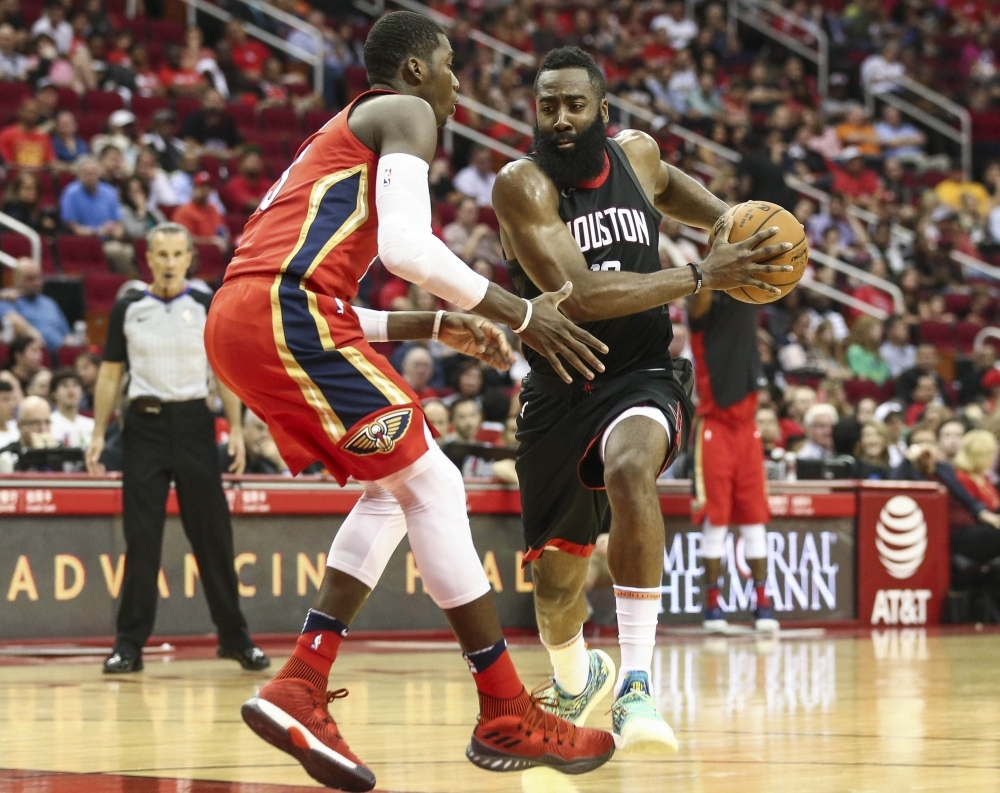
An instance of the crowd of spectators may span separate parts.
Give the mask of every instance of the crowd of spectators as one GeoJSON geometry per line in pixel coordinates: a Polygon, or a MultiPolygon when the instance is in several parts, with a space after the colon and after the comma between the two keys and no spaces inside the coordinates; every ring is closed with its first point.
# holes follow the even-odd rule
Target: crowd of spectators
{"type": "MultiPolygon", "coordinates": [[[[986,1],[785,2],[805,22],[768,21],[807,43],[820,27],[832,40],[830,90],[823,96],[812,66],[744,26],[733,37],[722,2],[698,2],[690,19],[683,2],[514,2],[503,6],[434,0],[431,7],[455,21],[449,32],[462,92],[519,122],[533,123],[532,67],[497,55],[469,37],[475,28],[533,56],[567,43],[582,46],[598,60],[612,92],[648,110],[627,120],[657,137],[664,156],[732,204],[753,197],[786,205],[804,225],[811,248],[884,280],[873,283],[813,261],[806,276],[871,306],[884,321],[803,286],[762,310],[758,339],[764,369],[757,420],[772,476],[786,477],[817,470],[868,478],[937,478],[948,485],[977,525],[1000,523],[982,475],[993,476],[994,463],[977,472],[968,459],[984,460],[980,430],[1000,435],[1000,375],[993,346],[972,347],[975,334],[998,320],[998,283],[956,262],[953,251],[1000,263],[1000,75],[996,68],[1000,15],[986,1]],[[967,175],[950,142],[879,101],[866,111],[864,91],[899,92],[905,74],[967,103],[973,118],[973,169],[967,175]],[[740,154],[738,164],[671,134],[674,122],[740,154]],[[899,287],[902,303],[880,282],[899,287]],[[959,453],[975,441],[979,456],[959,453]]],[[[209,45],[200,29],[181,30],[176,42],[143,38],[92,0],[79,8],[53,1],[32,25],[0,3],[0,76],[32,85],[0,132],[0,152],[7,170],[4,211],[41,232],[96,238],[109,268],[128,278],[142,271],[135,245],[153,224],[170,217],[192,230],[204,263],[213,249],[221,270],[246,218],[293,155],[298,142],[361,88],[356,81],[367,20],[351,17],[333,20],[292,0],[276,3],[324,30],[325,97],[308,92],[308,70],[246,35],[246,21],[234,20],[209,45]],[[276,144],[260,123],[277,109],[302,124],[276,144]],[[119,97],[95,126],[70,93],[92,107],[95,88],[119,97]]],[[[382,347],[420,397],[446,451],[468,478],[517,482],[511,459],[519,382],[528,369],[521,353],[510,373],[494,372],[435,343],[382,347]]],[[[76,380],[65,370],[40,375],[43,349],[53,361],[72,334],[57,305],[42,302],[40,269],[19,271],[14,287],[0,295],[10,365],[0,380],[0,419],[21,438],[11,406],[31,394],[50,401],[52,436],[82,437],[85,430],[68,406],[75,400],[85,414],[93,377],[90,353],[76,359],[76,380]]],[[[437,233],[456,254],[487,278],[509,285],[490,192],[502,158],[457,140],[453,151],[441,151],[429,170],[437,233]]],[[[443,306],[425,291],[397,280],[376,265],[362,284],[360,300],[376,308],[433,310],[443,306]]],[[[704,252],[676,223],[665,219],[658,240],[663,267],[681,266],[704,252]]],[[[245,429],[261,474],[287,470],[260,420],[249,414],[245,429]]],[[[458,120],[503,143],[527,151],[529,138],[508,125],[460,106],[458,120]]],[[[675,329],[674,354],[691,357],[685,305],[669,306],[675,329]]],[[[314,39],[256,16],[250,21],[312,53],[314,39]]],[[[682,458],[665,475],[688,475],[682,458]]],[[[612,135],[626,121],[612,109],[612,135]]]]}

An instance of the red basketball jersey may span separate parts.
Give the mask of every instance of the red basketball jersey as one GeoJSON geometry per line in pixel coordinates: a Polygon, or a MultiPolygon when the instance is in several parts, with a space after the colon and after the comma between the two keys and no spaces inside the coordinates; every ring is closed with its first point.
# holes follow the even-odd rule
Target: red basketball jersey
{"type": "Polygon", "coordinates": [[[393,92],[379,90],[362,94],[303,143],[294,160],[268,192],[246,225],[241,243],[226,273],[226,280],[245,275],[279,276],[292,266],[306,290],[350,301],[356,296],[359,282],[377,254],[377,223],[373,185],[379,156],[359,141],[349,129],[348,121],[352,107],[370,95],[393,92]]]}

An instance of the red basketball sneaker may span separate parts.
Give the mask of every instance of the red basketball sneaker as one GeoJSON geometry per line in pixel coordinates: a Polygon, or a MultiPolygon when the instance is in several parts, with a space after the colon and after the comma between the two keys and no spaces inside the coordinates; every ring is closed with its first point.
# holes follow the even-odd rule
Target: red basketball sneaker
{"type": "Polygon", "coordinates": [[[543,710],[535,697],[531,697],[528,705],[521,716],[502,716],[477,724],[466,752],[467,759],[482,769],[499,772],[518,771],[537,766],[546,766],[568,774],[581,774],[594,770],[610,760],[616,748],[610,733],[595,729],[578,727],[543,710]]]}
{"type": "Polygon", "coordinates": [[[241,709],[243,719],[251,729],[267,742],[296,758],[311,777],[326,786],[340,790],[362,792],[372,790],[376,783],[375,776],[350,749],[340,734],[328,711],[328,703],[348,695],[346,689],[330,692],[319,692],[307,681],[294,678],[286,678],[268,682],[241,709]]]}

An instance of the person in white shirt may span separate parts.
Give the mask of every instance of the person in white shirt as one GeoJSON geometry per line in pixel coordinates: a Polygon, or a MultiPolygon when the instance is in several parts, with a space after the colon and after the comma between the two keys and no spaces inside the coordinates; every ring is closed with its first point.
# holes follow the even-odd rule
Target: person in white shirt
{"type": "Polygon", "coordinates": [[[478,147],[473,151],[470,164],[458,172],[453,181],[454,187],[462,193],[476,199],[479,206],[492,207],[492,191],[496,176],[492,168],[492,156],[490,150],[484,147],[478,147]]]}
{"type": "Polygon", "coordinates": [[[650,29],[653,33],[659,29],[664,29],[667,33],[671,46],[676,50],[684,49],[698,36],[699,30],[697,25],[693,20],[685,18],[685,4],[680,0],[674,0],[670,4],[666,14],[659,15],[652,20],[650,29]]]}
{"type": "Polygon", "coordinates": [[[51,416],[51,433],[60,446],[85,449],[89,446],[94,430],[94,419],[79,415],[78,408],[82,395],[82,386],[74,368],[67,367],[59,370],[52,376],[51,393],[55,408],[51,416]]]}
{"type": "Polygon", "coordinates": [[[21,436],[14,417],[18,406],[20,388],[5,378],[0,378],[0,449],[17,440],[21,436]]]}
{"type": "Polygon", "coordinates": [[[65,20],[65,8],[60,0],[48,0],[45,6],[44,12],[33,25],[31,31],[33,37],[43,34],[50,36],[53,40],[59,53],[64,55],[69,53],[74,37],[72,26],[65,20]]]}
{"type": "Polygon", "coordinates": [[[900,50],[898,43],[891,42],[886,45],[881,54],[873,54],[863,61],[860,68],[861,83],[866,90],[874,93],[891,92],[898,90],[896,79],[905,76],[906,68],[899,60],[900,50]]]}
{"type": "Polygon", "coordinates": [[[885,326],[885,340],[878,350],[890,371],[890,376],[896,378],[905,371],[915,366],[916,358],[916,350],[909,340],[909,328],[899,315],[888,319],[885,326]]]}
{"type": "Polygon", "coordinates": [[[839,418],[836,408],[832,405],[825,403],[820,403],[813,406],[807,410],[804,419],[804,427],[807,438],[806,443],[798,450],[798,459],[828,459],[834,456],[833,428],[839,418]]]}
{"type": "MultiPolygon", "coordinates": [[[[187,149],[180,155],[179,168],[169,176],[170,184],[179,205],[184,205],[193,201],[193,181],[195,176],[203,170],[200,156],[194,149],[187,149]]],[[[224,217],[227,211],[214,187],[208,197],[208,203],[214,206],[224,217]]]]}

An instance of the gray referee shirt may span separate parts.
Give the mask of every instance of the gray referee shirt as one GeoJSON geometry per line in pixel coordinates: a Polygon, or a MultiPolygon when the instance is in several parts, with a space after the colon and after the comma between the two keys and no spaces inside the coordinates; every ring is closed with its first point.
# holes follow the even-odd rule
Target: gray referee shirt
{"type": "Polygon", "coordinates": [[[209,368],[203,337],[211,295],[189,288],[170,300],[158,298],[147,290],[130,292],[116,302],[112,308],[103,359],[115,363],[126,363],[130,374],[128,397],[154,396],[165,402],[176,402],[203,399],[208,395],[209,368]]]}

